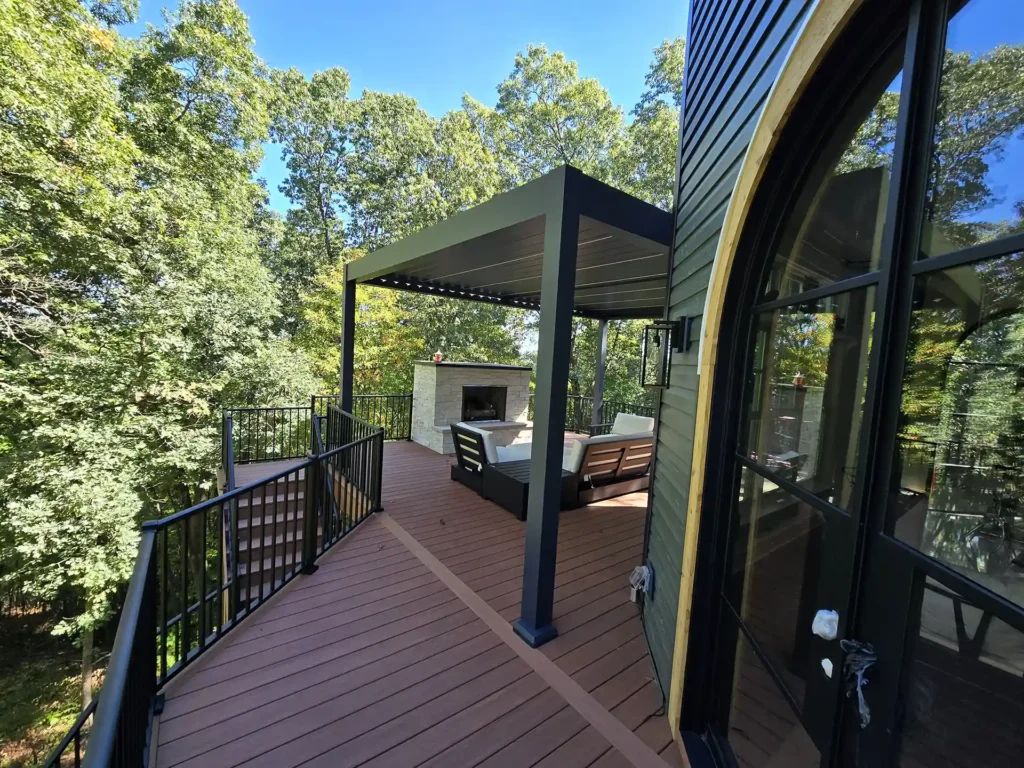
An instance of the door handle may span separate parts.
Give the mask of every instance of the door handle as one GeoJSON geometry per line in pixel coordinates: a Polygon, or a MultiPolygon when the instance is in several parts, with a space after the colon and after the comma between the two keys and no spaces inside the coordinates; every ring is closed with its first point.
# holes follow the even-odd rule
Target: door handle
{"type": "Polygon", "coordinates": [[[861,729],[866,728],[870,722],[871,714],[863,690],[868,681],[867,671],[877,663],[877,656],[871,643],[867,643],[854,640],[845,639],[840,641],[840,646],[845,654],[843,665],[844,683],[847,698],[852,698],[856,694],[861,729]]]}

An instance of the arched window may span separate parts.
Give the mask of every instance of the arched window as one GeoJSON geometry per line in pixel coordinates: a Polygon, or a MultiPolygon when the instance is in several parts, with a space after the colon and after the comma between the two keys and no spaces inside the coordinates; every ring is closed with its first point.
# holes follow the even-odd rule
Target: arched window
{"type": "Polygon", "coordinates": [[[789,125],[788,133],[816,139],[802,146],[791,138],[771,167],[791,173],[785,180],[767,175],[742,241],[752,245],[752,268],[731,278],[747,298],[731,325],[728,363],[720,365],[715,391],[729,394],[710,426],[724,468],[708,469],[718,484],[703,494],[720,588],[713,596],[713,686],[709,732],[722,751],[747,768],[820,765],[1001,766],[1024,756],[1024,516],[1024,4],[1005,0],[907,2],[907,39],[889,31],[867,56],[862,32],[848,54],[866,63],[829,114],[804,107],[793,114],[817,116],[821,126],[789,125]],[[878,655],[861,707],[841,668],[853,653],[878,655]],[[836,637],[824,630],[835,617],[836,637]]]}

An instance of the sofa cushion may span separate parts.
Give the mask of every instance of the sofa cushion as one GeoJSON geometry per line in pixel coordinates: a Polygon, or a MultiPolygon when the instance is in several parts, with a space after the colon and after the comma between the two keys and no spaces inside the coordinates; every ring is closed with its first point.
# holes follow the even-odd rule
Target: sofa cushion
{"type": "Polygon", "coordinates": [[[639,433],[653,433],[655,418],[623,413],[618,413],[615,418],[611,429],[611,433],[621,436],[639,433]]]}
{"type": "MultiPolygon", "coordinates": [[[[498,463],[510,461],[527,460],[531,458],[532,452],[532,442],[525,442],[497,448],[498,463]]],[[[570,461],[574,447],[568,447],[563,449],[562,462],[562,468],[575,473],[576,470],[570,468],[570,461]]],[[[576,466],[578,469],[578,459],[576,466]]]]}
{"type": "Polygon", "coordinates": [[[563,462],[563,469],[572,473],[578,472],[587,447],[595,438],[585,438],[576,440],[573,444],[566,452],[563,462]]]}
{"type": "Polygon", "coordinates": [[[500,461],[491,432],[471,425],[465,422],[461,422],[456,425],[466,430],[477,433],[481,435],[485,453],[485,457],[488,463],[497,463],[500,461]]]}
{"type": "Polygon", "coordinates": [[[525,442],[504,446],[499,446],[496,450],[498,463],[513,461],[526,460],[531,457],[531,442],[525,442]]]}

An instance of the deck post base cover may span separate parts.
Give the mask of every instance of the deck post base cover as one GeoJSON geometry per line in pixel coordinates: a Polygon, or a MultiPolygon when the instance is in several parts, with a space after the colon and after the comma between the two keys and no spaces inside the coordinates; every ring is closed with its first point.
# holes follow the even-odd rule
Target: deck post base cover
{"type": "Polygon", "coordinates": [[[549,624],[541,627],[534,627],[528,624],[521,619],[517,619],[513,624],[513,631],[528,644],[531,648],[536,648],[557,637],[557,631],[553,624],[549,624]]]}
{"type": "Polygon", "coordinates": [[[307,565],[303,565],[300,569],[300,573],[304,575],[310,575],[314,573],[318,570],[319,566],[315,562],[307,565]]]}

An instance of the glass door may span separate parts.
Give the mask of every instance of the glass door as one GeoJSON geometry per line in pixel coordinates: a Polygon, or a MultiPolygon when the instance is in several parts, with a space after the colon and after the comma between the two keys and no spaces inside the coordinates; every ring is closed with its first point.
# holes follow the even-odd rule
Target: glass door
{"type": "Polygon", "coordinates": [[[894,146],[890,136],[899,108],[904,44],[900,40],[882,60],[851,99],[793,199],[751,312],[751,330],[742,421],[734,461],[733,495],[720,600],[713,728],[725,761],[746,768],[809,768],[829,761],[841,697],[843,657],[839,645],[852,596],[859,526],[860,448],[875,326],[875,311],[894,146]]]}
{"type": "Polygon", "coordinates": [[[856,636],[874,646],[879,660],[863,690],[871,719],[863,725],[849,721],[843,752],[848,765],[990,768],[1024,764],[1024,5],[1007,0],[973,0],[932,7],[933,59],[921,88],[935,87],[921,141],[926,194],[922,211],[908,220],[907,249],[896,253],[898,282],[889,301],[894,303],[890,386],[879,395],[892,400],[884,436],[892,462],[874,464],[876,481],[856,636]]]}
{"type": "Polygon", "coordinates": [[[709,559],[714,590],[699,609],[713,620],[699,659],[708,660],[710,692],[696,707],[707,741],[724,765],[757,768],[829,766],[937,768],[997,768],[1024,764],[1024,4],[1013,0],[908,2],[906,36],[876,58],[840,109],[823,118],[821,144],[793,166],[804,168],[789,198],[766,205],[776,220],[758,222],[768,255],[745,326],[715,387],[733,392],[738,366],[745,377],[742,400],[712,427],[723,431],[714,456],[726,459],[713,473],[709,559]],[[828,631],[827,618],[837,618],[836,635],[828,631]]]}

